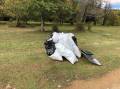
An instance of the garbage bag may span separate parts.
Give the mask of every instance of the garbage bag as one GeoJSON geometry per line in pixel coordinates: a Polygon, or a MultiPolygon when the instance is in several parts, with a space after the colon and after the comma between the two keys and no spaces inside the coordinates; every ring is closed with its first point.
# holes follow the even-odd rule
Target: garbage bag
{"type": "Polygon", "coordinates": [[[52,39],[50,39],[48,40],[44,43],[47,55],[52,59],[54,60],[63,61],[63,58],[61,57],[64,57],[70,62],[73,64],[78,61],[78,60],[75,55],[71,50],[66,48],[65,46],[60,43],[57,43],[55,44],[52,39]]]}
{"type": "Polygon", "coordinates": [[[72,38],[74,37],[74,34],[70,33],[58,33],[54,32],[52,38],[55,43],[60,43],[66,47],[67,48],[71,50],[71,52],[72,50],[74,54],[79,58],[81,57],[81,53],[78,47],[72,38]]]}
{"type": "Polygon", "coordinates": [[[54,53],[48,57],[52,58],[51,59],[59,61],[63,61],[63,59],[61,55],[60,54],[57,49],[56,49],[54,53]]]}
{"type": "Polygon", "coordinates": [[[95,57],[94,59],[93,53],[92,53],[88,51],[79,49],[77,43],[77,39],[74,34],[70,33],[61,33],[53,32],[50,39],[49,39],[44,43],[46,51],[46,53],[50,58],[54,60],[63,61],[63,58],[61,57],[64,57],[70,62],[73,64],[78,61],[77,57],[80,58],[82,54],[82,58],[83,57],[92,63],[97,65],[101,65],[101,64],[95,57]]]}
{"type": "Polygon", "coordinates": [[[63,60],[62,56],[61,56],[55,46],[55,44],[52,39],[47,40],[45,43],[44,43],[46,51],[46,53],[51,59],[61,61],[63,60]]]}
{"type": "Polygon", "coordinates": [[[75,55],[71,50],[66,48],[65,46],[60,43],[56,43],[55,46],[58,51],[59,52],[61,56],[65,57],[69,62],[73,64],[78,61],[78,60],[75,55]]]}
{"type": "Polygon", "coordinates": [[[83,57],[89,61],[90,62],[97,65],[101,66],[102,64],[93,56],[94,54],[92,52],[84,50],[81,50],[82,54],[82,58],[83,57]]]}
{"type": "Polygon", "coordinates": [[[69,42],[68,40],[70,46],[72,49],[72,50],[77,57],[80,58],[81,57],[81,53],[78,47],[72,38],[74,35],[70,33],[69,35],[68,33],[68,38],[69,42]]]}
{"type": "Polygon", "coordinates": [[[59,39],[59,37],[60,33],[54,32],[52,34],[52,38],[53,42],[58,43],[59,39]]]}
{"type": "Polygon", "coordinates": [[[72,39],[76,45],[78,45],[77,42],[77,38],[74,36],[72,36],[72,39]]]}

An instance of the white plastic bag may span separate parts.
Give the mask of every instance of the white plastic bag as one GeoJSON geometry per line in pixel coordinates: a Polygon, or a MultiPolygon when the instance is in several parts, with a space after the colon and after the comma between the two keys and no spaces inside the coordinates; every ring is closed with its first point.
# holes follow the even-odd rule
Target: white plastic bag
{"type": "Polygon", "coordinates": [[[52,35],[53,35],[52,38],[53,42],[58,43],[59,39],[59,33],[55,32],[53,32],[52,35]]]}
{"type": "Polygon", "coordinates": [[[54,60],[63,61],[63,59],[61,55],[60,54],[57,49],[56,49],[54,53],[50,56],[49,57],[54,60]]]}
{"type": "Polygon", "coordinates": [[[58,51],[55,46],[55,44],[51,38],[47,40],[44,44],[45,45],[46,53],[50,58],[54,60],[63,61],[63,59],[59,52],[58,51]]]}
{"type": "Polygon", "coordinates": [[[60,43],[66,47],[68,49],[70,49],[79,59],[81,57],[81,53],[79,49],[75,43],[72,38],[74,35],[75,34],[69,33],[58,33],[54,32],[53,35],[53,37],[52,38],[55,43],[60,43]]]}
{"type": "Polygon", "coordinates": [[[81,53],[79,49],[75,43],[72,38],[74,35],[75,34],[69,33],[68,34],[68,43],[70,46],[75,55],[79,58],[81,57],[81,53]]]}
{"type": "Polygon", "coordinates": [[[60,43],[57,43],[55,44],[56,48],[60,54],[60,55],[64,57],[70,62],[73,64],[78,61],[78,60],[74,54],[71,50],[66,48],[65,46],[60,43]]]}
{"type": "Polygon", "coordinates": [[[52,38],[52,39],[55,44],[56,49],[55,53],[50,56],[50,58],[55,59],[53,60],[58,60],[62,61],[62,59],[63,61],[62,56],[64,57],[73,64],[78,61],[77,57],[80,58],[81,57],[81,53],[79,49],[75,43],[72,38],[74,35],[75,34],[69,33],[59,33],[55,32],[51,35],[53,35],[52,38]]]}

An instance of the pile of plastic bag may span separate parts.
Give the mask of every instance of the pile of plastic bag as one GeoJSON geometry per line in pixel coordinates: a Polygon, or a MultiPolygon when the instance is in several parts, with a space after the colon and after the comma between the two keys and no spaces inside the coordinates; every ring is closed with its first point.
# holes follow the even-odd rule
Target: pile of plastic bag
{"type": "Polygon", "coordinates": [[[63,61],[63,57],[67,59],[70,63],[74,64],[74,63],[78,62],[78,59],[82,57],[80,56],[83,56],[89,60],[91,62],[98,65],[101,65],[98,60],[94,59],[91,55],[91,54],[85,51],[79,49],[77,45],[77,40],[74,34],[72,33],[63,33],[63,32],[61,33],[53,32],[51,37],[44,43],[47,55],[52,59],[54,60],[63,61]]]}
{"type": "Polygon", "coordinates": [[[54,60],[63,61],[63,57],[67,59],[67,60],[73,64],[79,60],[77,59],[81,57],[81,52],[75,43],[73,38],[75,38],[74,34],[70,33],[60,33],[54,32],[53,34],[52,32],[52,37],[45,42],[45,46],[47,54],[50,58],[54,60]]]}

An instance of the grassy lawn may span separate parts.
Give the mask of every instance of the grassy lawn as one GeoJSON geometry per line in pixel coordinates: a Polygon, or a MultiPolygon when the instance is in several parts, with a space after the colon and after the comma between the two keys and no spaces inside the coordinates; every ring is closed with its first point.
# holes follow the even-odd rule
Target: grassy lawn
{"type": "MultiPolygon", "coordinates": [[[[63,89],[64,86],[69,84],[70,81],[77,79],[87,79],[89,78],[98,76],[103,74],[111,70],[120,66],[120,31],[119,27],[100,27],[98,26],[93,28],[93,32],[88,32],[82,33],[74,31],[72,30],[75,29],[71,26],[60,26],[61,31],[70,32],[76,33],[75,34],[78,39],[78,41],[79,47],[92,51],[103,65],[104,66],[96,66],[91,64],[87,61],[83,59],[80,59],[79,62],[74,65],[70,64],[68,61],[60,62],[50,60],[45,53],[44,45],[43,44],[46,39],[47,39],[50,32],[45,32],[41,33],[39,30],[39,27],[18,28],[10,27],[6,26],[8,25],[0,25],[0,89],[3,89],[8,83],[15,87],[17,88],[15,89],[57,89],[60,85],[63,89]]],[[[50,30],[50,26],[45,27],[49,30],[50,30]]]]}

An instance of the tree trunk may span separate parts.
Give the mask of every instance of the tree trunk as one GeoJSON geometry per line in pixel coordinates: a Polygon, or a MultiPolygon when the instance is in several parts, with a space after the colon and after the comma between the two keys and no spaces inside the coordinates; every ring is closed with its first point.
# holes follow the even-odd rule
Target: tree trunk
{"type": "Polygon", "coordinates": [[[26,22],[28,22],[28,18],[26,16],[24,19],[24,24],[27,25],[29,24],[26,22]]]}
{"type": "Polygon", "coordinates": [[[45,31],[44,27],[44,23],[43,16],[41,16],[41,30],[40,28],[41,32],[45,31]]]}
{"type": "Polygon", "coordinates": [[[81,19],[83,23],[85,23],[87,12],[88,7],[87,5],[83,11],[83,14],[82,19],[81,19]]]}
{"type": "Polygon", "coordinates": [[[70,25],[74,25],[74,22],[72,21],[71,20],[70,25]]]}
{"type": "Polygon", "coordinates": [[[16,27],[20,27],[21,23],[20,22],[20,18],[17,18],[17,20],[16,27]]]}
{"type": "Polygon", "coordinates": [[[82,12],[84,11],[78,11],[76,17],[76,28],[75,29],[79,31],[84,32],[85,31],[85,27],[83,21],[82,23],[83,17],[84,14],[82,12]]]}
{"type": "Polygon", "coordinates": [[[107,17],[105,15],[103,21],[102,25],[104,26],[106,23],[107,17]]]}
{"type": "Polygon", "coordinates": [[[91,28],[92,30],[92,23],[90,22],[88,22],[87,26],[88,24],[88,31],[91,32],[92,32],[91,28]]]}

